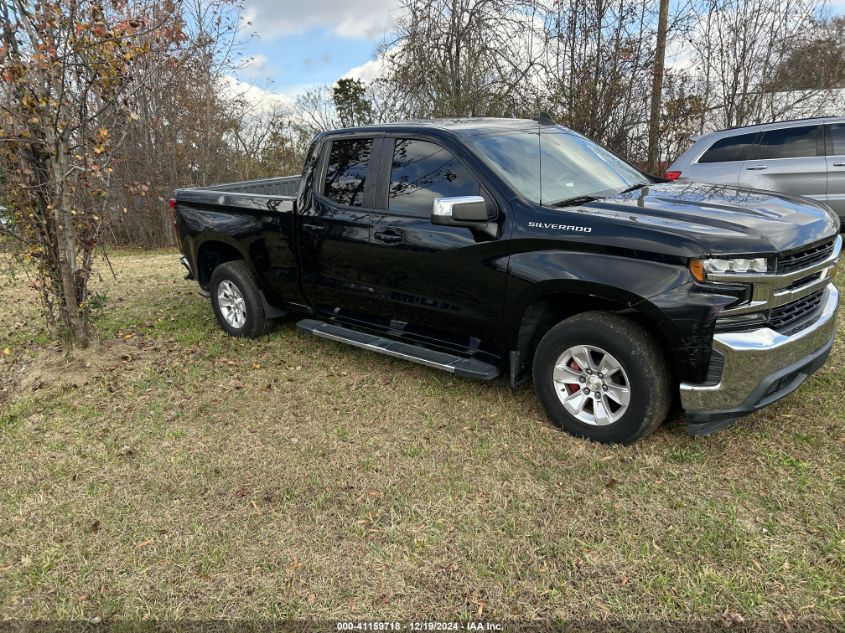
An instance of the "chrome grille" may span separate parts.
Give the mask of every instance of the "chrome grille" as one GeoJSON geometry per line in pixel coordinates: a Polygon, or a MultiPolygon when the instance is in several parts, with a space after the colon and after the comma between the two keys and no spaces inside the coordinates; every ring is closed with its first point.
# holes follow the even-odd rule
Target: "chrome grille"
{"type": "Polygon", "coordinates": [[[772,309],[769,316],[768,325],[770,328],[779,331],[787,328],[802,318],[809,315],[819,307],[824,293],[823,289],[786,304],[772,309]]]}
{"type": "Polygon", "coordinates": [[[777,268],[777,273],[787,273],[807,267],[818,262],[822,261],[831,255],[834,247],[834,238],[828,241],[814,246],[804,250],[778,257],[777,268]]]}
{"type": "Polygon", "coordinates": [[[807,277],[800,278],[786,287],[787,290],[793,290],[809,284],[822,278],[822,273],[815,273],[807,277]]]}

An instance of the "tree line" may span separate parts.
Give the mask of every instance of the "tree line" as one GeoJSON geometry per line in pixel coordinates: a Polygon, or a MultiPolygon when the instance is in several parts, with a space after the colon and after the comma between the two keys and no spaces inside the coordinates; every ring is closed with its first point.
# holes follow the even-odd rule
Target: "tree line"
{"type": "Polygon", "coordinates": [[[255,102],[232,79],[246,62],[240,51],[249,31],[237,0],[1,0],[0,5],[0,203],[5,209],[0,228],[19,262],[28,264],[41,297],[48,325],[60,336],[81,346],[87,342],[88,316],[95,302],[88,289],[96,252],[103,244],[154,247],[173,245],[175,240],[167,202],[173,188],[296,173],[311,138],[320,130],[407,118],[474,116],[532,117],[542,111],[642,166],[648,158],[649,121],[657,125],[655,155],[664,164],[685,148],[690,135],[724,127],[841,111],[845,76],[845,17],[828,17],[825,3],[814,0],[683,0],[672,5],[661,30],[659,0],[402,0],[396,27],[377,48],[380,74],[369,82],[349,78],[306,92],[291,106],[255,102]],[[665,73],[656,73],[666,48],[665,73]]]}

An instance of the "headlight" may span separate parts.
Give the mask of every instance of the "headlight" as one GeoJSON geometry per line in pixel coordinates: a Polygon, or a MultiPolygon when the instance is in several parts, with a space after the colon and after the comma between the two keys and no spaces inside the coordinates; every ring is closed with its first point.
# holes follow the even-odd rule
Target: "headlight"
{"type": "Polygon", "coordinates": [[[694,278],[701,282],[705,281],[708,274],[716,275],[733,274],[764,273],[768,271],[768,262],[767,258],[762,257],[758,258],[704,259],[703,260],[697,259],[690,260],[689,269],[694,278]]]}
{"type": "Polygon", "coordinates": [[[766,273],[768,268],[768,263],[766,258],[739,258],[737,259],[711,259],[703,260],[703,266],[706,273],[720,274],[731,273],[766,273]]]}

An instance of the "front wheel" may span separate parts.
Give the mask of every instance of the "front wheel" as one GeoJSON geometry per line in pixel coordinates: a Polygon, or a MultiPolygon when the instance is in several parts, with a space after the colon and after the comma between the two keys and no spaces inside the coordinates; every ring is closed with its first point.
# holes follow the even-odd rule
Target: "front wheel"
{"type": "Polygon", "coordinates": [[[243,261],[230,261],[222,264],[215,268],[211,276],[210,285],[212,306],[216,317],[222,328],[231,336],[253,338],[262,334],[265,330],[267,322],[259,290],[249,269],[243,261]]]}
{"type": "Polygon", "coordinates": [[[549,330],[538,344],[533,365],[535,390],[551,421],[573,435],[604,443],[629,444],[649,434],[665,420],[671,403],[669,374],[664,357],[652,337],[636,323],[614,314],[599,312],[588,312],[566,319],[549,330]]]}

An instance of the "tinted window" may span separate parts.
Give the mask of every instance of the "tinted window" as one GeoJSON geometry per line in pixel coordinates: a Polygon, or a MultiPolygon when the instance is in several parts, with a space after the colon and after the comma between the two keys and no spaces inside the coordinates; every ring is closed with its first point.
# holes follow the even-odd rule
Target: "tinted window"
{"type": "Polygon", "coordinates": [[[478,183],[459,161],[446,150],[435,144],[423,141],[397,139],[394,148],[389,191],[388,209],[393,212],[428,216],[431,212],[434,198],[479,195],[480,187],[478,183]]]}
{"type": "Polygon", "coordinates": [[[759,146],[756,158],[761,160],[766,159],[772,159],[816,156],[817,126],[808,126],[806,127],[795,127],[769,131],[764,133],[759,146]]]}
{"type": "Polygon", "coordinates": [[[845,155],[845,124],[829,125],[832,142],[832,149],[829,149],[829,153],[833,155],[845,155]]]}
{"type": "Polygon", "coordinates": [[[697,162],[702,163],[743,161],[748,157],[750,148],[752,147],[757,133],[749,133],[721,139],[715,142],[702,156],[697,162]]]}
{"type": "Polygon", "coordinates": [[[365,184],[367,176],[368,164],[372,148],[373,139],[348,140],[334,141],[331,146],[324,190],[326,197],[338,203],[356,207],[362,206],[365,184]]]}

